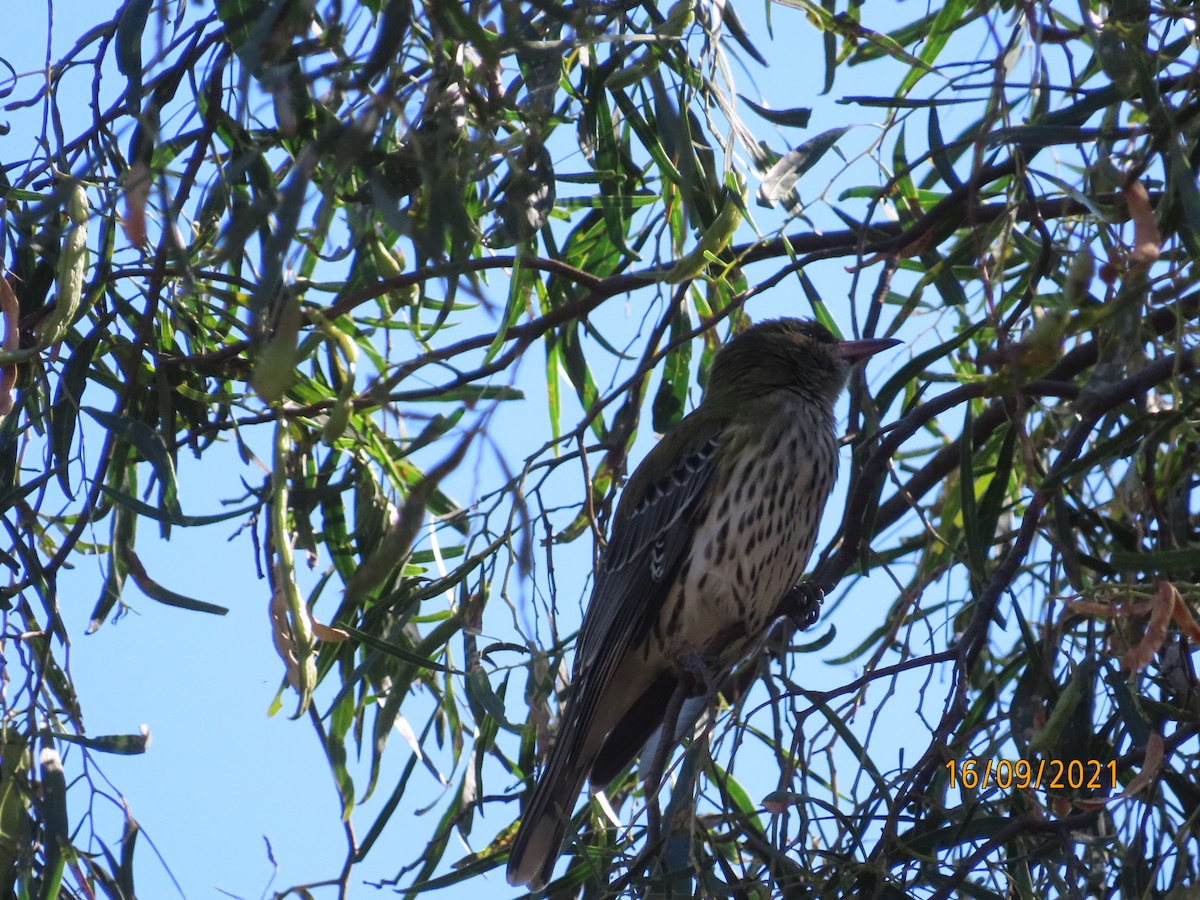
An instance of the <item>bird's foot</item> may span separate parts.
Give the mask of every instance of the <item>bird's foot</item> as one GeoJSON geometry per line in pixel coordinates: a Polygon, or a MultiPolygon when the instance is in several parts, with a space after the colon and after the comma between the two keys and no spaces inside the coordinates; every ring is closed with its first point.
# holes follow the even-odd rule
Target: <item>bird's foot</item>
{"type": "Polygon", "coordinates": [[[819,617],[824,595],[824,591],[809,582],[803,582],[790,589],[784,600],[783,607],[783,612],[799,630],[804,630],[815,624],[819,617]]]}
{"type": "Polygon", "coordinates": [[[677,663],[680,670],[685,676],[681,681],[689,696],[713,696],[721,684],[717,674],[716,659],[704,654],[695,652],[686,654],[678,658],[677,663]]]}

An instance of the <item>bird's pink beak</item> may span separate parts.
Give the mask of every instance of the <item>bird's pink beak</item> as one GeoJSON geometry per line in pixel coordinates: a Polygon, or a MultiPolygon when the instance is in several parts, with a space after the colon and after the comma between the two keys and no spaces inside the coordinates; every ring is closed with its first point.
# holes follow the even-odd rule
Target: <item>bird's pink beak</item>
{"type": "Polygon", "coordinates": [[[903,342],[894,338],[873,338],[875,339],[846,340],[838,342],[834,347],[834,352],[853,365],[867,359],[877,353],[903,342]]]}

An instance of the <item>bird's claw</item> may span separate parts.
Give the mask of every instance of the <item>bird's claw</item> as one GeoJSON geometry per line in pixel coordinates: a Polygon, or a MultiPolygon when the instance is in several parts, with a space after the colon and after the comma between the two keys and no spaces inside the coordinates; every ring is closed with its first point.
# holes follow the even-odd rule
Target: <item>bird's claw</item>
{"type": "Polygon", "coordinates": [[[785,602],[786,615],[799,630],[804,630],[816,623],[819,618],[825,592],[820,588],[808,582],[803,582],[790,589],[785,602]]]}
{"type": "Polygon", "coordinates": [[[720,682],[716,677],[714,660],[699,653],[688,653],[678,659],[679,668],[688,677],[693,688],[703,688],[698,694],[709,695],[715,694],[720,682]]]}

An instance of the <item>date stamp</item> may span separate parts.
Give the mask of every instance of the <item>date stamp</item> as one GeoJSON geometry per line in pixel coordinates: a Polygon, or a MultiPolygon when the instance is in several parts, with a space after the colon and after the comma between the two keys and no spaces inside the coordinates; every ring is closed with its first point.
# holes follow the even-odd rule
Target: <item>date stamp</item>
{"type": "Polygon", "coordinates": [[[950,787],[971,790],[985,790],[991,786],[1006,790],[1013,788],[1023,789],[1119,790],[1116,761],[1046,759],[1034,760],[981,759],[968,757],[961,761],[952,760],[944,764],[950,775],[950,787]]]}

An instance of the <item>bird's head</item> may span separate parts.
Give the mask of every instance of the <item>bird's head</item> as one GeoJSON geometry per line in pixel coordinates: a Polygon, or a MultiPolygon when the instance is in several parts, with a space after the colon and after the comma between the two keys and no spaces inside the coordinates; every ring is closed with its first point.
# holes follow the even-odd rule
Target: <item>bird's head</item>
{"type": "Polygon", "coordinates": [[[709,378],[705,402],[724,401],[740,402],[762,396],[773,391],[788,391],[832,404],[844,388],[853,365],[899,342],[893,339],[840,340],[816,321],[791,318],[763,321],[738,335],[723,347],[716,357],[709,378]]]}

